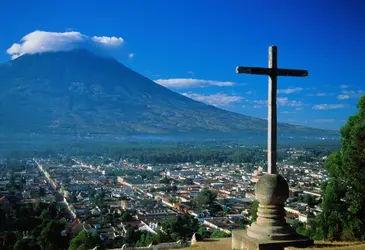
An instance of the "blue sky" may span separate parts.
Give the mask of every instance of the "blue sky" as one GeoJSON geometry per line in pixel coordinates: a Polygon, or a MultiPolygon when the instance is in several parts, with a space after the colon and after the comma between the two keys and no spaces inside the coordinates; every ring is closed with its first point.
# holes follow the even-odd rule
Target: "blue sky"
{"type": "MultiPolygon", "coordinates": [[[[269,45],[278,45],[278,66],[285,68],[307,69],[310,77],[302,78],[280,77],[278,83],[279,121],[322,128],[339,129],[356,110],[356,104],[360,95],[365,92],[365,1],[357,0],[343,0],[339,1],[321,0],[295,1],[241,0],[209,1],[203,0],[167,1],[121,1],[0,1],[0,28],[2,35],[0,41],[0,62],[11,60],[8,49],[15,43],[21,44],[10,51],[15,55],[14,49],[20,54],[33,51],[19,40],[26,35],[37,30],[52,32],[79,32],[89,39],[114,46],[113,41],[119,49],[109,50],[118,60],[142,74],[177,92],[198,100],[229,110],[244,114],[265,118],[267,114],[267,77],[263,76],[239,75],[234,72],[237,65],[254,66],[267,66],[267,54],[269,45]]],[[[57,49],[58,43],[52,40],[52,49],[57,49]]],[[[35,39],[34,33],[28,40],[35,39]]]]}

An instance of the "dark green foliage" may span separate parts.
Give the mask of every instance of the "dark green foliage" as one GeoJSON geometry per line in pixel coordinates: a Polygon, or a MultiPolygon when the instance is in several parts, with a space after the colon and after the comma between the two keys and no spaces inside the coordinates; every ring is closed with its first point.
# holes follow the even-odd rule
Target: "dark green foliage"
{"type": "Polygon", "coordinates": [[[220,204],[214,203],[210,205],[209,204],[208,210],[210,215],[213,216],[218,216],[218,212],[222,217],[223,213],[222,206],[220,204]]]}
{"type": "Polygon", "coordinates": [[[173,241],[176,241],[180,239],[186,240],[191,238],[194,233],[198,231],[199,227],[198,225],[198,221],[196,219],[189,215],[179,215],[177,216],[170,216],[165,220],[162,223],[162,228],[165,233],[173,239],[173,241]]]}
{"type": "Polygon", "coordinates": [[[187,178],[183,180],[182,183],[182,184],[187,185],[192,185],[193,183],[194,182],[190,179],[187,178]]]}
{"type": "Polygon", "coordinates": [[[355,115],[349,118],[347,124],[342,127],[341,132],[342,139],[340,152],[332,153],[326,162],[325,166],[329,174],[329,180],[324,189],[324,193],[322,205],[323,212],[318,219],[319,227],[319,235],[326,239],[335,240],[365,240],[365,95],[363,95],[357,105],[358,111],[355,115]]]}
{"type": "Polygon", "coordinates": [[[127,231],[125,238],[125,243],[131,244],[132,245],[136,244],[136,243],[140,238],[142,234],[141,231],[137,230],[139,228],[135,227],[130,226],[132,225],[127,225],[126,229],[127,231]]]}
{"type": "Polygon", "coordinates": [[[158,229],[157,234],[153,234],[145,232],[141,235],[140,239],[137,241],[136,246],[139,247],[144,247],[150,245],[152,242],[152,244],[156,244],[161,243],[168,242],[172,241],[171,237],[159,230],[158,229]]]}
{"type": "Polygon", "coordinates": [[[61,232],[65,229],[65,225],[63,223],[55,221],[51,221],[47,223],[47,224],[42,230],[39,237],[38,236],[37,241],[42,250],[55,250],[59,249],[62,250],[68,247],[68,239],[64,236],[61,235],[61,232]]]}
{"type": "Polygon", "coordinates": [[[257,200],[254,200],[253,203],[252,203],[250,208],[251,212],[251,221],[250,221],[251,223],[255,222],[257,218],[257,214],[259,203],[257,200]]]}
{"type": "Polygon", "coordinates": [[[210,237],[213,238],[222,238],[231,237],[231,234],[224,232],[218,229],[212,233],[210,237]]]}
{"type": "Polygon", "coordinates": [[[217,196],[217,194],[208,189],[204,189],[200,191],[194,199],[194,202],[197,207],[201,209],[204,209],[213,207],[213,204],[216,200],[217,196]]]}
{"type": "Polygon", "coordinates": [[[309,207],[313,207],[318,204],[317,203],[317,202],[314,196],[310,195],[306,195],[305,194],[304,199],[303,201],[308,204],[309,207]]]}
{"type": "Polygon", "coordinates": [[[42,219],[37,217],[20,217],[19,219],[15,219],[11,227],[13,229],[15,229],[21,231],[30,231],[34,229],[39,225],[42,223],[42,219]]]}
{"type": "Polygon", "coordinates": [[[173,180],[169,178],[165,177],[161,179],[160,178],[159,183],[166,184],[170,184],[173,180]]]}
{"type": "Polygon", "coordinates": [[[289,224],[295,229],[298,234],[308,237],[315,240],[319,240],[322,238],[318,236],[318,232],[317,225],[318,224],[316,220],[310,220],[306,223],[301,222],[298,220],[291,220],[291,222],[289,224]]]}
{"type": "Polygon", "coordinates": [[[170,201],[168,202],[172,204],[180,202],[178,201],[180,200],[176,197],[171,197],[167,200],[170,201]]]}
{"type": "MultiPolygon", "coordinates": [[[[5,249],[12,249],[11,246],[14,245],[15,249],[42,250],[54,249],[58,249],[62,250],[67,248],[69,240],[67,236],[61,236],[61,231],[65,228],[64,224],[57,221],[52,218],[48,219],[46,218],[42,220],[40,217],[34,216],[27,217],[29,218],[24,217],[18,218],[11,222],[8,229],[14,231],[18,231],[17,236],[11,233],[8,238],[7,242],[5,242],[5,249]],[[30,239],[22,239],[22,232],[26,231],[29,233],[30,239]]],[[[35,214],[39,213],[37,209],[43,209],[41,204],[34,212],[35,214]]]]}
{"type": "Polygon", "coordinates": [[[200,227],[199,228],[199,229],[197,233],[204,239],[205,238],[210,238],[211,234],[206,228],[207,227],[202,226],[200,227]]]}
{"type": "Polygon", "coordinates": [[[240,225],[240,229],[244,229],[248,227],[246,226],[250,224],[250,221],[246,218],[244,217],[239,220],[240,225]]]}
{"type": "Polygon", "coordinates": [[[29,250],[30,240],[25,240],[21,239],[23,240],[18,240],[15,244],[13,249],[16,250],[29,250]]]}
{"type": "Polygon", "coordinates": [[[39,190],[39,194],[42,198],[45,194],[45,189],[42,187],[41,186],[39,190]]]}
{"type": "Polygon", "coordinates": [[[197,195],[194,199],[193,202],[194,205],[201,210],[205,210],[206,209],[208,210],[210,215],[213,216],[217,215],[217,213],[223,214],[222,206],[217,202],[216,203],[217,194],[208,189],[202,189],[197,195]]]}
{"type": "Polygon", "coordinates": [[[153,241],[150,242],[154,242],[161,243],[169,242],[173,241],[172,237],[169,235],[165,233],[160,230],[158,230],[156,235],[153,236],[153,241]]]}
{"type": "Polygon", "coordinates": [[[123,212],[120,219],[121,219],[122,222],[125,222],[132,221],[133,217],[132,216],[129,212],[123,212]]]}
{"type": "Polygon", "coordinates": [[[8,234],[5,241],[3,246],[4,250],[12,250],[18,239],[17,240],[17,236],[15,232],[12,232],[8,234]]]}
{"type": "Polygon", "coordinates": [[[77,236],[70,241],[70,245],[68,249],[71,250],[92,249],[99,244],[99,238],[98,236],[87,232],[88,231],[82,230],[77,236]]]}
{"type": "Polygon", "coordinates": [[[7,219],[7,213],[2,209],[0,209],[0,231],[4,231],[6,229],[7,219]]]}
{"type": "Polygon", "coordinates": [[[156,233],[158,234],[145,233],[147,232],[142,233],[142,234],[139,240],[137,241],[136,246],[137,247],[145,247],[151,244],[155,244],[169,242],[173,241],[173,240],[170,236],[163,232],[159,230],[156,233]]]}

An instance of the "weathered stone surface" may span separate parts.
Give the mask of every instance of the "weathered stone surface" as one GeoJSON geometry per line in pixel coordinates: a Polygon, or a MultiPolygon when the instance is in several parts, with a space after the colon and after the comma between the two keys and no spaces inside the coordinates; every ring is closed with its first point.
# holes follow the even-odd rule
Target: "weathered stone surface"
{"type": "Polygon", "coordinates": [[[257,199],[261,205],[282,205],[286,201],[289,196],[289,188],[287,183],[285,179],[281,175],[275,174],[266,174],[261,176],[255,186],[255,195],[257,199]]]}
{"type": "Polygon", "coordinates": [[[284,202],[285,202],[289,195],[289,188],[287,183],[282,176],[275,174],[266,174],[261,177],[255,186],[255,192],[256,198],[259,202],[258,213],[257,219],[246,232],[249,237],[261,240],[289,240],[297,237],[295,230],[291,228],[289,224],[286,223],[285,218],[284,202]]]}
{"type": "Polygon", "coordinates": [[[287,247],[291,246],[292,247],[304,248],[313,245],[313,241],[305,237],[298,235],[294,238],[289,240],[260,240],[249,237],[246,230],[233,230],[232,235],[232,249],[241,250],[283,250],[287,247]]]}

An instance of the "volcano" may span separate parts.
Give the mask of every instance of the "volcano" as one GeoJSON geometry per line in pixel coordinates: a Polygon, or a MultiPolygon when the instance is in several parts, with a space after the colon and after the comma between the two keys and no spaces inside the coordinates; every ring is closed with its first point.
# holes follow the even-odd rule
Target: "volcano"
{"type": "MultiPolygon", "coordinates": [[[[75,50],[65,52],[47,52],[39,54],[25,55],[1,65],[0,70],[0,133],[9,135],[14,134],[25,134],[29,133],[67,135],[128,135],[149,134],[158,135],[181,134],[210,134],[252,136],[259,135],[266,136],[267,124],[266,120],[227,111],[195,101],[172,91],[128,68],[115,59],[99,56],[85,50],[75,50]]],[[[339,132],[280,123],[278,127],[278,135],[295,136],[335,136],[339,132]]]]}

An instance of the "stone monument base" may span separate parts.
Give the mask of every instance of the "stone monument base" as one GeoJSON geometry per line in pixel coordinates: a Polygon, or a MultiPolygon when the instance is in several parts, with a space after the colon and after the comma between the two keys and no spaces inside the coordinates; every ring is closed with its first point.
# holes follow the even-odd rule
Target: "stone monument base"
{"type": "Polygon", "coordinates": [[[248,236],[246,230],[232,230],[232,249],[239,250],[284,250],[285,247],[291,247],[304,248],[313,245],[313,241],[305,237],[298,235],[290,240],[259,240],[248,236]]]}

